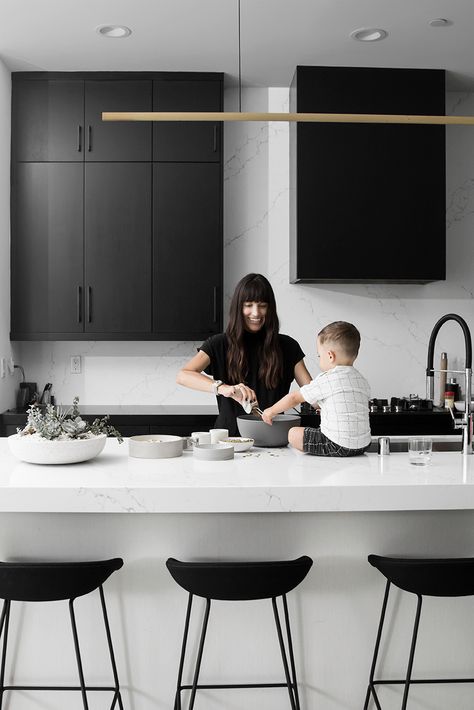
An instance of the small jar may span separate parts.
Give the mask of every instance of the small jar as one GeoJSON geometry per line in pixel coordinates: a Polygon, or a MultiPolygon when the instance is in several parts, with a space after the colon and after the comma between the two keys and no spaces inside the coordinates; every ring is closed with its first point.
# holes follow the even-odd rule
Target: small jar
{"type": "Polygon", "coordinates": [[[460,400],[460,390],[459,385],[456,380],[455,378],[450,378],[447,382],[445,389],[445,391],[451,392],[451,390],[454,394],[454,400],[456,401],[460,400]]]}
{"type": "Polygon", "coordinates": [[[446,390],[445,393],[444,400],[446,409],[453,409],[454,407],[455,396],[455,392],[452,390],[446,390]]]}

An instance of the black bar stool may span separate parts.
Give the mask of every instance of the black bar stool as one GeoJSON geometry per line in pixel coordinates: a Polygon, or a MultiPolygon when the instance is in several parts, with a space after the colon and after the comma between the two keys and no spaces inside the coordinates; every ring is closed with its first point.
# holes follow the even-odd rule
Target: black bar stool
{"type": "Polygon", "coordinates": [[[193,709],[197,689],[236,688],[256,688],[287,687],[292,710],[299,710],[300,706],[299,701],[295,666],[286,594],[292,590],[303,581],[312,565],[311,557],[303,556],[293,561],[239,562],[182,562],[172,558],[167,560],[166,565],[174,580],[189,593],[174,708],[181,710],[181,690],[191,690],[189,710],[193,709]],[[274,616],[286,679],[285,683],[238,684],[198,684],[202,655],[212,600],[239,601],[268,599],[272,600],[274,616]],[[199,646],[192,685],[183,685],[182,679],[193,597],[195,595],[206,598],[206,604],[199,646]],[[289,660],[289,665],[285,647],[276,598],[282,596],[289,660]]]}
{"type": "Polygon", "coordinates": [[[370,554],[368,558],[369,563],[380,571],[387,579],[367,691],[364,707],[367,710],[372,695],[377,709],[382,710],[376,691],[375,685],[401,684],[405,685],[401,709],[406,710],[410,684],[437,683],[459,683],[474,682],[474,678],[412,679],[412,670],[421,611],[423,596],[453,597],[474,595],[474,558],[452,558],[448,559],[384,557],[370,554]],[[391,583],[405,591],[413,593],[418,597],[406,676],[402,679],[374,679],[377,660],[391,583]]]}
{"type": "Polygon", "coordinates": [[[3,646],[0,673],[0,710],[1,710],[5,691],[16,690],[72,690],[81,692],[84,710],[88,710],[87,691],[110,691],[114,693],[110,710],[114,708],[117,702],[120,710],[123,708],[104,595],[102,585],[111,574],[123,566],[123,560],[119,558],[102,561],[78,562],[10,563],[0,561],[0,596],[4,601],[0,622],[0,638],[3,633],[3,646]],[[28,602],[42,602],[68,600],[80,686],[60,686],[4,685],[11,601],[28,602]],[[109,687],[85,686],[74,609],[74,600],[99,588],[101,604],[115,685],[109,687]]]}

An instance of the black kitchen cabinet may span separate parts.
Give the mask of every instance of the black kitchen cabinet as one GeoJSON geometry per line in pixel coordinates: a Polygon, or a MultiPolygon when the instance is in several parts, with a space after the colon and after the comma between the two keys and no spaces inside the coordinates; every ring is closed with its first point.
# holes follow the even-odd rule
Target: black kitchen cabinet
{"type": "Polygon", "coordinates": [[[151,163],[93,163],[85,165],[85,332],[90,333],[149,333],[151,329],[151,163]]]}
{"type": "Polygon", "coordinates": [[[11,283],[12,305],[12,332],[39,335],[43,333],[78,333],[83,331],[83,170],[82,165],[75,163],[18,163],[13,169],[12,202],[12,232],[14,236],[11,243],[12,271],[11,283]]]}
{"type": "Polygon", "coordinates": [[[222,329],[222,126],[218,124],[156,124],[137,122],[101,122],[101,111],[162,110],[222,110],[222,75],[213,73],[121,72],[62,73],[24,72],[12,74],[12,289],[11,340],[96,340],[201,339],[222,329]],[[155,154],[151,143],[155,136],[155,154]]]}
{"type": "Polygon", "coordinates": [[[92,163],[85,166],[75,163],[18,163],[14,170],[12,222],[14,237],[12,241],[12,335],[60,339],[89,334],[107,335],[151,332],[151,163],[92,163]]]}
{"type": "MultiPolygon", "coordinates": [[[[153,161],[184,161],[219,162],[221,158],[222,136],[222,122],[160,122],[153,125],[153,138],[154,142],[153,161]]],[[[186,112],[190,111],[209,112],[222,112],[223,101],[222,96],[222,81],[192,80],[180,80],[167,79],[153,81],[153,111],[173,111],[186,112]]]]}
{"type": "MultiPolygon", "coordinates": [[[[298,123],[291,126],[291,225],[290,278],[293,283],[344,282],[379,282],[422,283],[445,279],[445,126],[369,124],[298,123]]],[[[445,115],[445,72],[440,70],[322,67],[297,67],[290,94],[290,110],[298,112],[445,115]]]]}
{"type": "Polygon", "coordinates": [[[143,80],[93,80],[45,78],[43,74],[14,81],[12,112],[15,120],[12,124],[12,159],[18,161],[151,161],[151,125],[147,123],[127,122],[103,122],[101,117],[102,111],[150,111],[152,106],[152,82],[143,80]]]}
{"type": "Polygon", "coordinates": [[[86,161],[150,161],[152,129],[150,122],[102,122],[102,111],[151,111],[152,103],[152,81],[142,81],[120,80],[122,81],[85,81],[85,146],[84,155],[86,161]]]}
{"type": "Polygon", "coordinates": [[[82,162],[84,158],[84,90],[83,83],[71,79],[43,80],[28,80],[14,81],[12,95],[12,161],[75,161],[82,162]]]}
{"type": "Polygon", "coordinates": [[[219,165],[211,163],[155,163],[153,180],[154,198],[153,241],[154,331],[168,334],[169,339],[177,339],[183,330],[196,339],[220,331],[221,323],[222,278],[221,269],[222,254],[221,233],[221,173],[219,165]]]}

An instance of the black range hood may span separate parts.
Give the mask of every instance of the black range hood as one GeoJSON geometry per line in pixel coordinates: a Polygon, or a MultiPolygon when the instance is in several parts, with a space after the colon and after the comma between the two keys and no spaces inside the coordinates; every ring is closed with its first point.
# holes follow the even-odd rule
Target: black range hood
{"type": "MultiPolygon", "coordinates": [[[[424,283],[445,279],[445,201],[445,127],[429,125],[349,124],[299,123],[290,125],[290,282],[295,283],[424,283]]],[[[445,70],[298,66],[290,90],[290,111],[308,112],[445,115],[445,70]]]]}

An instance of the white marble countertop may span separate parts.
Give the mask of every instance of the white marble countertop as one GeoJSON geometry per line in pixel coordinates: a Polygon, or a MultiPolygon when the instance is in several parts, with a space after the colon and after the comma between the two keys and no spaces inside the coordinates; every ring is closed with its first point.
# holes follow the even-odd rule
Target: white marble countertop
{"type": "Polygon", "coordinates": [[[328,459],[308,456],[288,448],[256,449],[236,455],[232,461],[216,462],[197,461],[190,451],[175,459],[150,460],[129,458],[127,440],[121,446],[115,439],[109,439],[103,452],[92,461],[70,465],[33,465],[19,461],[10,454],[7,439],[0,439],[0,512],[193,513],[386,511],[395,510],[450,510],[474,508],[474,456],[464,457],[458,452],[434,452],[429,467],[410,466],[407,453],[393,453],[385,458],[373,453],[350,459],[328,459]]]}

